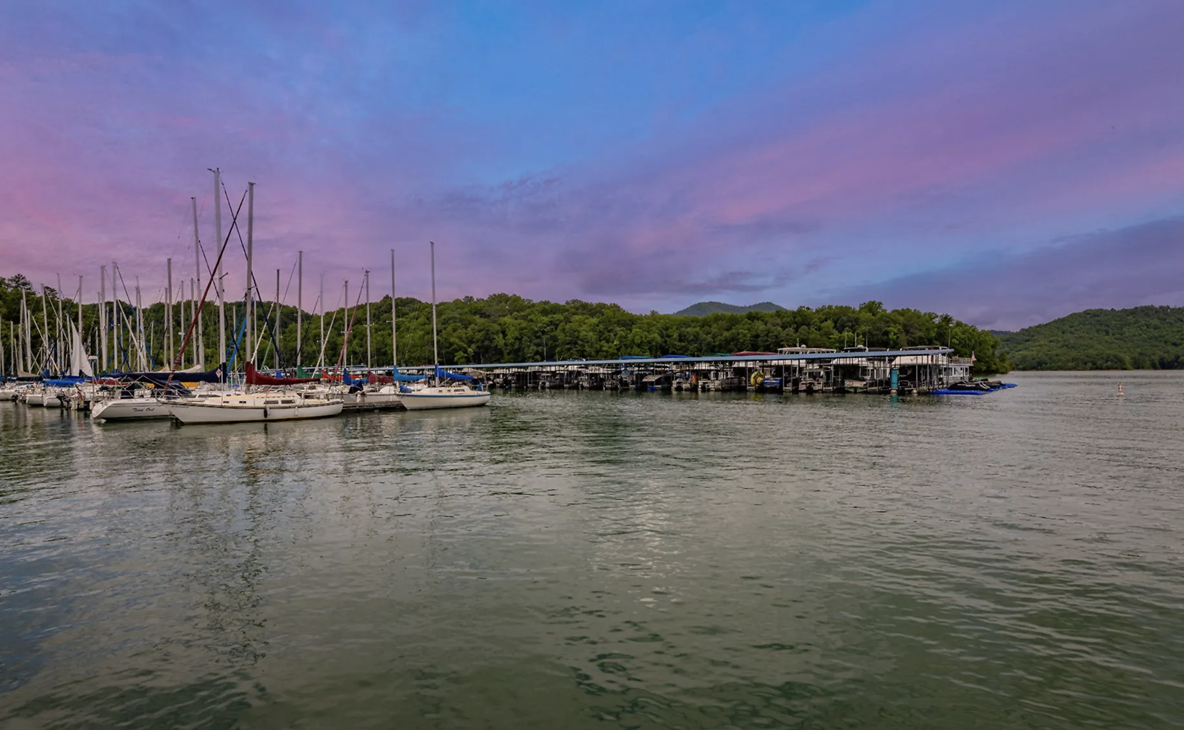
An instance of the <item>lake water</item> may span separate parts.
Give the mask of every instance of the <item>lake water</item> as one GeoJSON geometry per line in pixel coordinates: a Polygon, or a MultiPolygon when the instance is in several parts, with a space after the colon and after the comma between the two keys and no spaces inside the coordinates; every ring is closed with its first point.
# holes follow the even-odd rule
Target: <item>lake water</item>
{"type": "Polygon", "coordinates": [[[491,407],[464,412],[365,414],[315,422],[201,427],[151,423],[104,426],[61,412],[0,403],[0,726],[10,729],[95,727],[166,728],[1164,728],[1184,725],[1184,372],[1009,375],[1021,387],[979,398],[610,394],[563,392],[497,395],[491,407]]]}

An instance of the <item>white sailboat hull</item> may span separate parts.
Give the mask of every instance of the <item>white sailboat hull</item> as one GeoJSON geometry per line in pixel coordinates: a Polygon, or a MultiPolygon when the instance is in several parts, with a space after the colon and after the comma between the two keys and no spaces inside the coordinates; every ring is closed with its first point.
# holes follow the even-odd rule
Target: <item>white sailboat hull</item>
{"type": "Polygon", "coordinates": [[[161,419],[172,417],[171,406],[153,398],[133,398],[131,399],[115,399],[103,401],[93,406],[92,413],[92,419],[99,421],[130,420],[161,419]]]}
{"type": "Polygon", "coordinates": [[[212,403],[176,403],[171,406],[172,416],[182,424],[206,424],[303,420],[329,417],[338,415],[342,412],[343,402],[339,400],[312,404],[278,405],[267,405],[212,403]]]}
{"type": "Polygon", "coordinates": [[[346,396],[350,403],[360,406],[386,406],[395,404],[399,402],[400,398],[398,394],[392,393],[370,392],[362,391],[358,393],[346,396]]]}
{"type": "Polygon", "coordinates": [[[430,387],[407,393],[402,393],[400,399],[405,408],[409,410],[422,410],[467,407],[477,407],[487,405],[491,398],[491,394],[487,391],[476,391],[466,388],[430,387]]]}

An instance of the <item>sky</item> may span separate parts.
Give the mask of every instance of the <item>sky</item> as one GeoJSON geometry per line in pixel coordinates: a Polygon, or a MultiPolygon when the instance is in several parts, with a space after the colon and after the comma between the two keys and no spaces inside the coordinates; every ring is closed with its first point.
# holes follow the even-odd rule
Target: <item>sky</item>
{"type": "MultiPolygon", "coordinates": [[[[254,271],[265,298],[273,299],[278,269],[286,303],[295,303],[297,251],[304,251],[304,309],[314,310],[323,277],[327,306],[341,306],[347,279],[354,299],[367,269],[374,300],[390,292],[392,250],[398,295],[430,298],[429,241],[435,241],[439,299],[510,292],[533,299],[611,301],[637,312],[672,312],[701,300],[807,306],[868,301],[953,315],[984,328],[1016,329],[1089,308],[1184,303],[1184,4],[1176,0],[1093,0],[971,3],[833,0],[770,2],[323,2],[312,0],[73,2],[6,0],[0,10],[0,271],[73,292],[81,274],[86,301],[98,299],[100,265],[117,262],[129,293],[138,277],[148,301],[164,296],[166,258],[173,258],[175,282],[194,277],[193,202],[204,256],[216,260],[213,167],[234,207],[254,181],[254,271]]],[[[245,292],[245,256],[223,202],[227,297],[245,292]]],[[[246,204],[238,217],[246,239],[246,204]]]]}

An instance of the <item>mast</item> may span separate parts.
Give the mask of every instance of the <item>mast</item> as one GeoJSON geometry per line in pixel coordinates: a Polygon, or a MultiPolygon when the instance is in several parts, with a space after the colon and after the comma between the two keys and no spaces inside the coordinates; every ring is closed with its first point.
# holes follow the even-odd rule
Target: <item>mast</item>
{"type": "Polygon", "coordinates": [[[348,369],[348,338],[350,330],[349,301],[349,283],[347,279],[344,282],[344,298],[343,321],[343,353],[344,367],[348,369]]]}
{"type": "Polygon", "coordinates": [[[370,306],[370,272],[366,269],[365,274],[366,317],[367,343],[367,357],[366,366],[368,371],[372,365],[371,355],[372,353],[371,346],[371,329],[370,306]]]}
{"type": "Polygon", "coordinates": [[[135,288],[136,298],[136,320],[137,336],[136,340],[138,361],[138,368],[140,372],[144,372],[148,370],[146,359],[145,334],[143,324],[140,283],[137,275],[135,288]]]}
{"type": "Polygon", "coordinates": [[[281,287],[281,270],[277,268],[275,309],[276,313],[274,324],[274,331],[273,342],[275,369],[278,372],[280,368],[280,361],[279,348],[281,304],[280,302],[281,296],[280,285],[281,287]]]}
{"type": "Polygon", "coordinates": [[[23,323],[24,331],[22,336],[25,352],[25,371],[31,373],[36,368],[33,362],[32,349],[32,312],[25,301],[25,293],[22,289],[22,304],[24,312],[23,323]]]}
{"type": "Polygon", "coordinates": [[[434,242],[430,242],[431,281],[432,295],[432,316],[433,338],[433,359],[434,367],[433,376],[435,385],[439,385],[438,369],[439,370],[438,359],[437,326],[436,301],[436,293],[434,269],[434,242]]]}
{"type": "MultiPolygon", "coordinates": [[[[191,277],[190,282],[190,319],[198,315],[198,302],[196,294],[196,284],[194,278],[191,277]]],[[[196,344],[193,350],[193,355],[194,359],[193,364],[196,366],[203,364],[198,360],[197,347],[196,344]]]]}
{"type": "Polygon", "coordinates": [[[32,372],[33,368],[31,348],[31,314],[28,308],[26,298],[26,289],[22,289],[21,295],[22,311],[22,338],[23,348],[22,369],[26,372],[32,372]]]}
{"type": "Polygon", "coordinates": [[[57,286],[55,297],[57,301],[56,316],[56,336],[57,340],[55,348],[55,358],[57,361],[60,373],[65,364],[64,350],[64,324],[63,305],[62,295],[63,291],[60,273],[56,273],[57,286]]]}
{"type": "Polygon", "coordinates": [[[202,315],[204,308],[197,305],[196,291],[201,288],[201,282],[200,245],[198,227],[196,197],[191,197],[193,218],[193,225],[195,256],[195,285],[193,291],[195,297],[194,301],[197,308],[196,314],[197,318],[197,340],[195,351],[197,363],[204,367],[205,358],[204,353],[204,335],[202,315]]]}
{"type": "Polygon", "coordinates": [[[302,282],[303,278],[302,267],[302,251],[298,251],[298,278],[297,301],[297,320],[296,343],[296,354],[295,358],[296,368],[299,369],[301,365],[302,333],[302,282]]]}
{"type": "MultiPolygon", "coordinates": [[[[320,352],[322,358],[325,348],[325,333],[324,329],[325,317],[324,282],[324,274],[320,273],[320,285],[318,302],[320,302],[320,352]]],[[[320,356],[316,367],[321,368],[320,356]]]]}
{"type": "Polygon", "coordinates": [[[252,271],[253,261],[253,216],[254,182],[248,182],[248,221],[247,244],[247,270],[246,274],[247,286],[245,320],[247,346],[247,362],[254,363],[253,316],[253,275],[252,271]]]}
{"type": "Polygon", "coordinates": [[[396,368],[399,367],[399,330],[395,329],[394,318],[394,248],[391,248],[391,365],[396,368]]]}
{"type": "Polygon", "coordinates": [[[173,293],[172,266],[171,257],[166,260],[167,272],[166,307],[165,317],[166,321],[166,340],[167,362],[171,365],[174,360],[173,318],[172,301],[173,293]]]}
{"type": "Polygon", "coordinates": [[[114,260],[111,265],[110,275],[111,281],[111,306],[109,324],[112,329],[111,335],[112,343],[111,350],[112,361],[111,368],[117,370],[120,366],[119,360],[120,346],[120,325],[118,305],[119,302],[116,281],[117,267],[114,260]]]}
{"type": "Polygon", "coordinates": [[[42,333],[42,348],[44,351],[46,368],[48,368],[50,363],[49,352],[49,347],[47,305],[47,297],[46,288],[43,284],[42,287],[43,328],[42,333]]]}
{"type": "Polygon", "coordinates": [[[106,296],[106,265],[100,266],[100,291],[99,314],[100,343],[102,362],[100,371],[108,369],[108,350],[106,296]]]}
{"type": "MultiPolygon", "coordinates": [[[[226,360],[226,337],[225,304],[223,273],[223,265],[219,257],[215,273],[216,278],[215,287],[218,301],[219,317],[219,345],[218,364],[226,360]]],[[[220,181],[220,169],[216,168],[213,170],[214,176],[214,192],[216,243],[220,250],[224,243],[222,233],[220,181]]]]}
{"type": "MultiPolygon", "coordinates": [[[[83,291],[83,275],[78,275],[79,280],[77,298],[77,330],[78,334],[76,342],[81,350],[75,358],[81,364],[86,363],[86,357],[84,344],[83,330],[82,311],[83,305],[82,301],[83,291]]],[[[71,338],[72,347],[76,339],[71,338]]]]}
{"type": "Polygon", "coordinates": [[[82,339],[83,333],[82,308],[83,308],[82,298],[83,294],[83,276],[79,275],[79,280],[77,302],[78,311],[77,312],[77,327],[80,340],[82,339]]]}

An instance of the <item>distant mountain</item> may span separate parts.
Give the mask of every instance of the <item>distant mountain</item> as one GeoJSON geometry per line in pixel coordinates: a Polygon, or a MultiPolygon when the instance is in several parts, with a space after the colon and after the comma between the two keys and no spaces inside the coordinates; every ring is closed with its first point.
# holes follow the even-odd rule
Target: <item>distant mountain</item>
{"type": "Polygon", "coordinates": [[[1002,348],[1016,369],[1025,370],[1160,369],[1184,369],[1184,307],[1145,306],[1130,309],[1114,310],[1093,309],[1075,313],[1048,323],[1022,329],[1016,332],[996,332],[1002,343],[1002,348]]]}
{"type": "Polygon", "coordinates": [[[704,316],[719,313],[742,314],[755,311],[766,312],[772,312],[781,311],[785,308],[771,302],[762,302],[746,306],[733,305],[716,301],[698,302],[674,314],[678,316],[704,316]]]}

